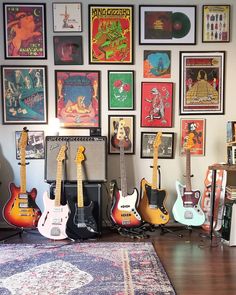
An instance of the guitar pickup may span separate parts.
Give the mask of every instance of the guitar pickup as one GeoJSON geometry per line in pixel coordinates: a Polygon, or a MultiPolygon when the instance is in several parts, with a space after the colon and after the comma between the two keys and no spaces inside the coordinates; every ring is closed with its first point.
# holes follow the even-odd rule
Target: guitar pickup
{"type": "Polygon", "coordinates": [[[28,194],[24,193],[20,193],[19,195],[19,199],[27,199],[28,198],[28,194]]]}
{"type": "Polygon", "coordinates": [[[28,203],[21,203],[20,201],[19,206],[19,208],[28,208],[28,203]]]}

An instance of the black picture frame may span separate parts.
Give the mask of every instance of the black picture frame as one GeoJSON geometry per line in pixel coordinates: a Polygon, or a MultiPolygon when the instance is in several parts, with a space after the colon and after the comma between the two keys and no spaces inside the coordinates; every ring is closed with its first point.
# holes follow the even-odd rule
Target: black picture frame
{"type": "MultiPolygon", "coordinates": [[[[173,159],[174,157],[174,141],[175,133],[173,132],[162,132],[161,142],[158,148],[158,158],[161,159],[173,159]]],[[[157,132],[141,132],[141,142],[140,157],[143,158],[153,158],[153,143],[156,137],[157,132]]]]}

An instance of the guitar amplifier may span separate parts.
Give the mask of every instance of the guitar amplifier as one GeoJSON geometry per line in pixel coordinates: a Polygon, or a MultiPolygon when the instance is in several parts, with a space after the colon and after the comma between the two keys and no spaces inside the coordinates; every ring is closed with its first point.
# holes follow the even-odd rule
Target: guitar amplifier
{"type": "Polygon", "coordinates": [[[46,150],[45,173],[45,181],[49,183],[55,182],[56,178],[57,166],[57,157],[60,149],[62,145],[66,145],[67,147],[65,160],[63,162],[63,180],[66,182],[77,182],[77,176],[76,172],[77,164],[75,161],[78,147],[82,145],[85,149],[84,153],[85,159],[82,163],[82,180],[89,182],[107,182],[107,140],[105,136],[92,137],[88,136],[46,136],[46,150]]]}
{"type": "MultiPolygon", "coordinates": [[[[84,204],[85,206],[89,205],[92,200],[94,206],[93,211],[92,213],[97,225],[98,233],[100,235],[101,235],[102,229],[102,185],[99,183],[94,184],[90,183],[83,183],[83,192],[84,204]]],[[[64,184],[62,187],[62,195],[61,193],[62,198],[61,202],[64,206],[65,205],[67,200],[72,198],[75,204],[77,203],[77,184],[70,183],[72,184],[64,184]]],[[[50,198],[53,199],[55,198],[55,183],[52,183],[50,189],[50,198]]]]}

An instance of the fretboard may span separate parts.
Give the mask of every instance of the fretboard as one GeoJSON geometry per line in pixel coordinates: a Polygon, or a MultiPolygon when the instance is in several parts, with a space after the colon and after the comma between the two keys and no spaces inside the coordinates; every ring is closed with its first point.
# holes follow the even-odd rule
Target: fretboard
{"type": "Polygon", "coordinates": [[[26,192],[26,163],[25,159],[26,153],[25,148],[20,148],[20,160],[21,158],[20,167],[20,192],[23,194],[27,193],[26,192]]]}
{"type": "Polygon", "coordinates": [[[82,174],[82,167],[81,163],[77,163],[77,204],[79,208],[80,208],[84,207],[83,192],[82,174]]]}
{"type": "Polygon", "coordinates": [[[190,149],[186,149],[186,191],[190,191],[192,190],[191,185],[191,167],[190,158],[191,152],[190,154],[190,149]]]}
{"type": "Polygon", "coordinates": [[[61,196],[61,191],[62,175],[62,161],[58,161],[57,164],[56,182],[55,197],[55,202],[54,200],[55,207],[59,207],[60,206],[61,196]]]}
{"type": "Polygon", "coordinates": [[[121,187],[122,195],[123,197],[127,196],[128,192],[127,191],[127,183],[126,170],[125,163],[124,148],[124,144],[122,139],[120,142],[120,169],[121,183],[121,187]]]}
{"type": "Polygon", "coordinates": [[[153,157],[153,167],[152,182],[152,189],[157,189],[157,177],[158,161],[158,147],[156,148],[154,148],[153,157]]]}

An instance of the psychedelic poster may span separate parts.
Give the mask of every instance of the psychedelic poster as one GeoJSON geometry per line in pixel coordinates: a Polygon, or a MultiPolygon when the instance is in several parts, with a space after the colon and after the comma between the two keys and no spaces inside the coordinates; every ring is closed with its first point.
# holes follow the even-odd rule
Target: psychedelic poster
{"type": "Polygon", "coordinates": [[[45,42],[46,38],[45,33],[45,4],[8,4],[4,4],[4,18],[5,40],[5,58],[29,58],[33,59],[42,58],[40,59],[46,58],[46,47],[45,42]]]}
{"type": "Polygon", "coordinates": [[[120,7],[103,5],[97,6],[89,5],[89,11],[90,33],[89,39],[90,45],[90,53],[89,63],[107,63],[118,64],[122,63],[131,64],[133,63],[133,6],[118,6],[120,7]]]}
{"type": "Polygon", "coordinates": [[[144,78],[170,78],[171,76],[171,51],[165,50],[167,51],[148,50],[144,50],[144,66],[143,73],[144,78]]]}

